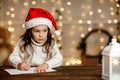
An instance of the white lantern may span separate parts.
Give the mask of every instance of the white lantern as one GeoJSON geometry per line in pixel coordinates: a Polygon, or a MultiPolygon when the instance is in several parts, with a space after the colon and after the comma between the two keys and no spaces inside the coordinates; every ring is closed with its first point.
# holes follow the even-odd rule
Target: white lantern
{"type": "Polygon", "coordinates": [[[102,79],[107,80],[120,80],[120,45],[118,42],[117,44],[117,39],[113,38],[110,44],[105,48],[104,49],[102,53],[102,79]]]}

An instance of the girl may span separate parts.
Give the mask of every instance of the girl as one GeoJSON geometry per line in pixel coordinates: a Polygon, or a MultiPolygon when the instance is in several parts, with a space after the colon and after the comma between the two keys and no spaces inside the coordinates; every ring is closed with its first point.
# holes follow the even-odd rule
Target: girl
{"type": "Polygon", "coordinates": [[[14,49],[12,54],[9,57],[9,61],[12,66],[18,69],[23,70],[29,70],[31,66],[37,66],[34,71],[37,73],[44,72],[47,70],[45,69],[57,67],[61,65],[62,64],[62,60],[63,58],[59,50],[55,41],[52,37],[51,34],[52,36],[50,29],[53,25],[58,35],[59,32],[56,30],[58,29],[55,21],[52,15],[47,11],[43,9],[39,8],[30,8],[30,9],[26,18],[26,23],[25,21],[27,31],[24,33],[14,49]]]}

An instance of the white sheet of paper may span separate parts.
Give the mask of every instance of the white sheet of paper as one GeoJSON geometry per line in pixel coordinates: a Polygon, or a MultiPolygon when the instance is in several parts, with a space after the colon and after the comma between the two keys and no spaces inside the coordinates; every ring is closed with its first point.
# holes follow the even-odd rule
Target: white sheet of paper
{"type": "MultiPolygon", "coordinates": [[[[26,74],[34,73],[34,69],[37,67],[31,67],[30,70],[26,71],[24,71],[16,69],[5,69],[5,71],[6,71],[11,75],[26,74]]],[[[56,71],[56,70],[49,68],[51,69],[47,69],[46,72],[51,72],[56,71]]]]}

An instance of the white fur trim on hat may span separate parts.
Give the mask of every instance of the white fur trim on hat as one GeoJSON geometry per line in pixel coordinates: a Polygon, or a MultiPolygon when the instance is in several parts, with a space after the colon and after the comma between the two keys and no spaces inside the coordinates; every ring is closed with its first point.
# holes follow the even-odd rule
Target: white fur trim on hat
{"type": "Polygon", "coordinates": [[[47,25],[50,29],[52,27],[52,23],[49,19],[45,18],[35,18],[33,19],[32,19],[26,22],[25,23],[27,29],[34,27],[38,25],[47,25]]]}

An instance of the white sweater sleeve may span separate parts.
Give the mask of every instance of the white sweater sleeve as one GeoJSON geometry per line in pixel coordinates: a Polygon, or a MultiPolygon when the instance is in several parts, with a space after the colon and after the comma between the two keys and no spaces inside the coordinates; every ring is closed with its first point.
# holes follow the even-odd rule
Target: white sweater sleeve
{"type": "Polygon", "coordinates": [[[52,68],[57,67],[62,65],[62,62],[63,58],[60,52],[56,43],[55,44],[52,51],[53,53],[51,54],[53,54],[51,58],[47,61],[46,62],[49,66],[49,68],[52,68]]]}
{"type": "Polygon", "coordinates": [[[9,59],[8,59],[11,65],[12,66],[16,68],[17,68],[17,64],[20,62],[22,62],[22,61],[19,54],[20,54],[19,46],[19,42],[18,42],[12,53],[9,57],[9,59]]]}

